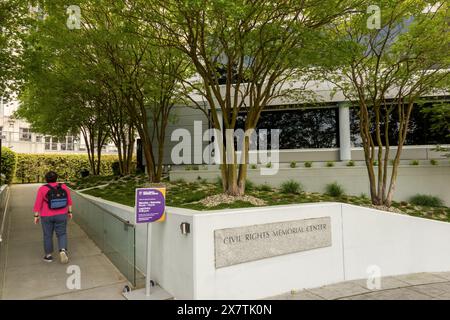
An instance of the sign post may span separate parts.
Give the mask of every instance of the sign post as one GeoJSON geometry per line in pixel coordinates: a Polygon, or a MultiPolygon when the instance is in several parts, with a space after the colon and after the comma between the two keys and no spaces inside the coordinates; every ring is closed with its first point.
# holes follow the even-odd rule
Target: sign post
{"type": "Polygon", "coordinates": [[[147,256],[146,271],[146,279],[145,296],[139,290],[125,294],[128,299],[159,299],[168,298],[167,294],[161,291],[153,293],[151,287],[151,241],[152,231],[151,224],[154,222],[161,222],[165,220],[165,198],[166,188],[137,188],[135,191],[135,221],[136,225],[141,224],[147,224],[147,248],[146,252],[147,256]]]}

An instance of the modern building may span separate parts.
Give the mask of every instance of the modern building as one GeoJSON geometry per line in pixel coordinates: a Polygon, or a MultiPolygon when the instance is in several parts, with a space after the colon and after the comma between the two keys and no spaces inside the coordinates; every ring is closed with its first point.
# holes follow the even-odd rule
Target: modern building
{"type": "MultiPolygon", "coordinates": [[[[314,103],[293,99],[275,99],[263,110],[256,129],[280,129],[279,148],[280,163],[310,161],[346,161],[350,160],[363,161],[364,157],[359,130],[357,109],[348,106],[352,105],[339,93],[332,95],[333,87],[329,82],[317,82],[309,84],[307,88],[315,93],[318,102],[314,103]]],[[[402,155],[402,160],[424,160],[443,157],[441,153],[434,151],[437,145],[450,147],[450,138],[447,132],[436,132],[431,129],[432,123],[428,116],[417,107],[413,109],[408,134],[402,155]]],[[[200,110],[192,106],[179,106],[175,108],[174,121],[169,124],[166,134],[166,145],[163,164],[173,164],[171,157],[173,147],[179,143],[178,138],[172,137],[174,130],[181,128],[188,130],[193,141],[201,141],[203,133],[212,126],[211,120],[200,110]],[[201,131],[197,128],[201,121],[201,131]]],[[[201,153],[210,142],[205,140],[201,145],[193,143],[190,156],[192,164],[203,164],[193,155],[201,153]]],[[[395,122],[397,113],[393,112],[389,135],[391,147],[395,150],[397,129],[395,122]]],[[[441,101],[450,101],[450,95],[442,94],[423,98],[427,105],[441,101]]],[[[246,113],[242,112],[239,116],[236,129],[243,128],[246,113]]],[[[301,86],[297,82],[293,86],[301,86]]],[[[394,151],[391,156],[396,156],[394,151]]]]}
{"type": "MultiPolygon", "coordinates": [[[[256,184],[267,184],[277,188],[289,180],[294,180],[301,184],[306,192],[323,192],[328,184],[336,182],[344,188],[347,195],[370,195],[370,188],[359,131],[357,109],[340,94],[330,95],[333,88],[329,82],[310,83],[309,88],[315,92],[318,102],[314,103],[293,99],[276,99],[266,106],[257,125],[257,129],[280,129],[279,148],[276,158],[271,158],[272,154],[265,149],[250,151],[253,161],[258,156],[258,164],[247,171],[247,179],[256,184]],[[263,172],[267,162],[272,164],[271,169],[272,175],[263,172]],[[291,162],[296,162],[292,169],[291,162]]],[[[447,132],[436,132],[431,129],[430,119],[418,108],[414,108],[405,145],[402,150],[394,201],[406,201],[416,194],[428,194],[440,197],[446,204],[450,206],[450,161],[445,156],[448,152],[438,151],[436,147],[450,148],[450,139],[447,132]]],[[[221,174],[218,165],[210,165],[212,158],[204,157],[204,152],[211,143],[205,133],[212,125],[210,119],[200,110],[187,106],[178,106],[175,110],[175,121],[170,124],[166,134],[167,143],[163,161],[169,171],[170,179],[174,181],[181,179],[192,182],[201,179],[214,182],[221,174]],[[182,150],[188,154],[183,157],[172,157],[178,152],[182,139],[176,130],[182,128],[192,141],[190,150],[182,150]],[[178,162],[179,158],[183,158],[183,163],[178,162]],[[187,158],[189,163],[184,163],[187,158]]],[[[391,148],[390,159],[395,157],[397,127],[394,112],[389,134],[391,148]]],[[[427,104],[450,100],[447,94],[423,97],[427,104]]],[[[244,111],[240,116],[236,129],[241,128],[246,115],[244,111]]]]}

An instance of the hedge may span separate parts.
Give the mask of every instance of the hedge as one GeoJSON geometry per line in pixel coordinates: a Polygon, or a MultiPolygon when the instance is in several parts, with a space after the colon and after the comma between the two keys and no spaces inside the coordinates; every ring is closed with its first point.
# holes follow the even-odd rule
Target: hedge
{"type": "Polygon", "coordinates": [[[2,184],[3,182],[8,184],[12,182],[14,176],[16,171],[17,160],[17,156],[15,152],[14,152],[10,149],[6,147],[2,147],[1,150],[1,174],[3,174],[5,180],[2,179],[2,184]]]}
{"type": "MultiPolygon", "coordinates": [[[[81,171],[86,170],[91,171],[87,155],[83,154],[17,154],[17,168],[15,178],[15,182],[20,183],[43,182],[46,173],[51,170],[56,172],[59,176],[60,180],[69,181],[80,177],[81,171]]],[[[118,157],[114,155],[103,155],[101,162],[101,175],[112,175],[113,171],[112,167],[114,162],[117,161],[118,157]]]]}

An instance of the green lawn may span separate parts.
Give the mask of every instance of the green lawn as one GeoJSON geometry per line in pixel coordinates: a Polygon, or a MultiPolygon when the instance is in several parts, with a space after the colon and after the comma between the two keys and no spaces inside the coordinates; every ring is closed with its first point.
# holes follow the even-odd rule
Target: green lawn
{"type": "MultiPolygon", "coordinates": [[[[135,188],[149,186],[146,175],[137,175],[120,178],[116,177],[89,177],[70,183],[71,187],[78,190],[90,188],[83,193],[130,206],[134,206],[135,198],[135,188]],[[96,185],[100,186],[108,183],[108,187],[93,187],[96,185]]],[[[237,201],[229,204],[221,204],[214,207],[206,207],[198,201],[210,196],[222,193],[220,183],[208,183],[203,180],[199,180],[190,184],[181,180],[172,183],[166,182],[163,183],[167,190],[166,204],[170,206],[186,208],[198,210],[213,210],[231,208],[254,207],[250,202],[237,201]]],[[[345,195],[337,197],[333,197],[325,194],[300,192],[295,194],[283,193],[277,189],[268,187],[267,185],[259,186],[249,183],[246,194],[263,200],[269,205],[280,205],[300,203],[325,202],[340,202],[364,206],[371,206],[370,200],[365,196],[351,196],[345,195]]],[[[446,207],[434,207],[418,206],[403,201],[392,203],[394,207],[410,215],[444,221],[450,221],[450,208],[446,207]]]]}

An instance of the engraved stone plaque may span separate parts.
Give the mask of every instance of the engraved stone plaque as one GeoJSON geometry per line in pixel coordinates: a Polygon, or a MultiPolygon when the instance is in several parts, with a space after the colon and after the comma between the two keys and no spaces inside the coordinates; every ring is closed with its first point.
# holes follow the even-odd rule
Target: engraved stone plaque
{"type": "Polygon", "coordinates": [[[331,246],[331,217],[321,217],[317,218],[305,219],[256,225],[233,228],[214,230],[215,246],[215,267],[219,268],[281,255],[331,246]]]}

